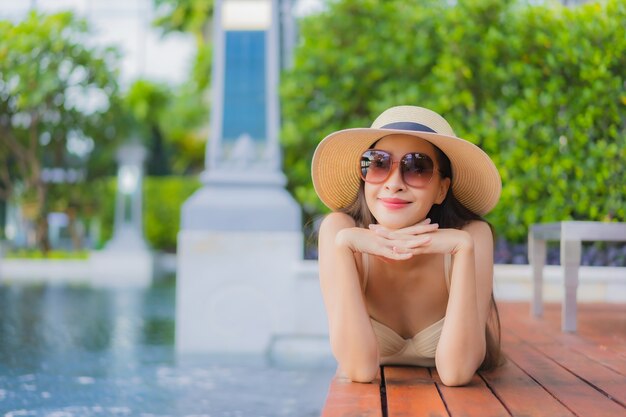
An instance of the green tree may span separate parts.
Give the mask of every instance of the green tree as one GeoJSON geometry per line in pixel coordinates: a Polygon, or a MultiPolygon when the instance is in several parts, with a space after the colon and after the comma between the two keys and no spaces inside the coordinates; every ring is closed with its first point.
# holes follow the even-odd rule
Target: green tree
{"type": "MultiPolygon", "coordinates": [[[[116,65],[118,54],[113,48],[86,47],[89,31],[87,24],[70,13],[44,15],[33,12],[18,24],[0,20],[0,196],[4,199],[16,198],[20,200],[27,213],[37,225],[37,242],[44,252],[48,250],[47,233],[48,193],[49,185],[42,176],[43,168],[64,168],[75,167],[85,169],[91,154],[104,155],[109,153],[122,127],[119,121],[116,73],[112,68],[116,65]]],[[[104,171],[103,160],[94,166],[96,172],[104,171]]]]}

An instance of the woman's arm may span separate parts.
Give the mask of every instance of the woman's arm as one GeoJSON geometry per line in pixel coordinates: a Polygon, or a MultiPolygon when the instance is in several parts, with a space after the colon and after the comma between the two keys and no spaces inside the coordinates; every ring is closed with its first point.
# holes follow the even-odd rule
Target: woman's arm
{"type": "Polygon", "coordinates": [[[370,226],[374,232],[389,239],[396,239],[397,245],[396,252],[418,255],[423,254],[453,254],[453,262],[449,296],[444,324],[436,352],[436,366],[442,382],[447,385],[454,386],[467,384],[484,359],[486,348],[485,331],[492,288],[493,272],[493,237],[487,222],[473,221],[461,230],[455,229],[441,229],[425,234],[421,224],[394,231],[378,225],[370,226]]]}
{"type": "Polygon", "coordinates": [[[390,260],[405,260],[411,258],[414,254],[398,250],[409,242],[416,248],[431,241],[428,233],[438,229],[438,225],[432,223],[428,220],[414,226],[412,230],[422,236],[383,236],[371,230],[357,227],[351,217],[342,213],[332,213],[325,218],[320,228],[319,239],[319,263],[321,288],[328,317],[331,347],[341,369],[352,381],[369,382],[376,377],[379,367],[379,358],[378,345],[367,310],[354,255],[364,253],[390,260]]]}
{"type": "Polygon", "coordinates": [[[454,252],[449,297],[444,324],[436,353],[436,367],[442,382],[450,386],[464,385],[468,383],[482,362],[486,351],[485,330],[490,304],[493,276],[493,236],[487,223],[476,221],[466,226],[460,233],[466,233],[465,237],[460,234],[459,243],[454,252]]]}
{"type": "Polygon", "coordinates": [[[376,377],[379,367],[379,356],[377,343],[365,304],[353,251],[350,244],[350,230],[356,226],[354,220],[344,213],[332,213],[325,218],[321,225],[319,233],[319,264],[321,289],[328,317],[330,341],[331,347],[340,369],[347,377],[356,382],[370,382],[376,377]]]}

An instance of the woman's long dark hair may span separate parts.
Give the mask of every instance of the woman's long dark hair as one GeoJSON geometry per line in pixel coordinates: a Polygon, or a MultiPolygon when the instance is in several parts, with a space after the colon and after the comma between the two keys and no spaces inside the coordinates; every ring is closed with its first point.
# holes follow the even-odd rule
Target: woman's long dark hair
{"type": "MultiPolygon", "coordinates": [[[[495,238],[495,233],[492,225],[481,216],[468,209],[455,198],[451,185],[442,203],[433,205],[427,216],[434,223],[438,223],[441,228],[451,228],[460,229],[472,221],[481,221],[488,224],[495,238]]],[[[486,355],[480,367],[481,370],[491,370],[504,363],[504,358],[501,348],[501,328],[498,309],[492,291],[491,296],[490,310],[488,314],[487,325],[485,330],[486,346],[486,355]]],[[[351,216],[359,227],[368,228],[370,224],[377,224],[376,220],[368,208],[365,197],[363,179],[361,181],[356,200],[350,205],[340,210],[342,212],[351,216]]],[[[439,148],[434,145],[441,178],[449,178],[452,182],[452,172],[450,160],[439,148]]]]}

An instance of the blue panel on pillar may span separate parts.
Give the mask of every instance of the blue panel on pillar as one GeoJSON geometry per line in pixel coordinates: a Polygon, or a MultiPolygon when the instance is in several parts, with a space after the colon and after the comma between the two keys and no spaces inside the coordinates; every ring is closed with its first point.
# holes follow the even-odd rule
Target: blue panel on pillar
{"type": "Polygon", "coordinates": [[[225,31],[225,66],[223,120],[222,133],[224,142],[231,142],[245,134],[249,135],[256,141],[264,141],[266,137],[266,67],[265,63],[266,47],[266,31],[225,31]]]}

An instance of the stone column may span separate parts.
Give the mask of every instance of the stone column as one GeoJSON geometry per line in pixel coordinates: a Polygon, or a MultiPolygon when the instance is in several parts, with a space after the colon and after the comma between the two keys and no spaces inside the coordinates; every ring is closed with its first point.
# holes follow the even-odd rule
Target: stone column
{"type": "Polygon", "coordinates": [[[101,251],[95,251],[91,253],[90,260],[92,275],[92,283],[99,286],[145,286],[151,283],[153,275],[153,256],[143,236],[142,204],[143,182],[143,165],[147,153],[144,147],[138,143],[132,142],[121,147],[117,153],[118,168],[114,231],[111,239],[101,251]]]}
{"type": "Polygon", "coordinates": [[[280,168],[278,81],[279,70],[278,13],[277,0],[216,0],[214,15],[214,53],[212,78],[210,136],[207,146],[206,168],[201,176],[203,187],[188,199],[182,207],[181,228],[178,238],[177,306],[176,319],[176,348],[179,353],[218,352],[241,353],[261,353],[266,351],[275,336],[294,332],[294,271],[303,256],[300,207],[285,189],[286,179],[280,168]]]}

